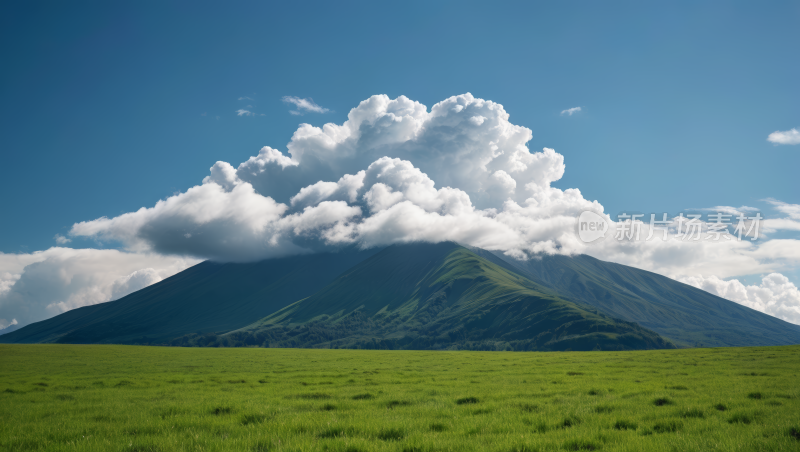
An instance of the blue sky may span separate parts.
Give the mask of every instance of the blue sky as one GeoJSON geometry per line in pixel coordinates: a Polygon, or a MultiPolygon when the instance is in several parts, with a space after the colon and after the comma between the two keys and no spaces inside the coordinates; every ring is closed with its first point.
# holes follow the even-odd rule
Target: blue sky
{"type": "MultiPolygon", "coordinates": [[[[610,216],[622,212],[677,212],[715,206],[753,206],[774,215],[765,199],[772,198],[793,205],[800,204],[800,145],[776,145],[767,141],[768,134],[800,127],[800,65],[798,57],[800,2],[442,2],[320,2],[209,4],[194,2],[63,3],[5,2],[0,8],[3,69],[0,73],[0,143],[2,147],[0,247],[1,253],[30,253],[55,246],[54,235],[67,235],[75,223],[137,211],[201,183],[212,165],[221,160],[236,166],[268,145],[283,152],[299,124],[344,123],[350,110],[372,95],[404,96],[428,106],[464,92],[502,104],[512,123],[532,130],[531,153],[548,146],[565,157],[566,173],[552,187],[580,189],[585,200],[598,200],[610,216]],[[310,99],[331,111],[321,114],[292,115],[284,96],[310,99]],[[576,106],[582,109],[569,116],[561,112],[576,106]],[[254,112],[253,116],[236,115],[241,108],[254,112]]],[[[75,236],[69,248],[115,248],[121,243],[75,236]]],[[[795,266],[782,272],[799,285],[800,275],[795,266]]],[[[742,282],[758,282],[760,276],[742,275],[742,282]]]]}
{"type": "Polygon", "coordinates": [[[365,3],[296,3],[276,8],[266,2],[235,7],[188,2],[142,5],[5,3],[1,14],[3,40],[1,129],[3,156],[0,184],[5,221],[0,224],[0,250],[6,253],[46,249],[75,222],[134,210],[198,183],[217,159],[240,163],[266,144],[283,150],[298,123],[342,122],[356,103],[374,94],[404,95],[429,106],[447,97],[467,92],[502,104],[515,123],[534,130],[530,148],[552,147],[565,156],[568,170],[556,187],[579,187],[587,199],[599,199],[610,213],[626,210],[675,212],[695,207],[753,205],[768,197],[798,203],[800,147],[768,144],[767,134],[800,126],[800,61],[795,57],[800,36],[800,3],[694,2],[664,4],[580,2],[536,3],[405,2],[391,5],[365,3]],[[311,98],[335,112],[325,115],[291,116],[281,98],[288,95],[311,98]],[[260,117],[236,117],[245,95],[260,117]],[[562,110],[580,105],[583,111],[568,118],[559,115],[562,110]]]}

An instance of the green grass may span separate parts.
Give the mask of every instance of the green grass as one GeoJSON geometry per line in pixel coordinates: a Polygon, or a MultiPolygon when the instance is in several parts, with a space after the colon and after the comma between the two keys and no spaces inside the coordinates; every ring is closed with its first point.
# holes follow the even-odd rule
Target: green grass
{"type": "Polygon", "coordinates": [[[0,345],[0,451],[413,451],[701,451],[800,450],[800,347],[701,349],[618,352],[448,352],[235,348],[174,348],[84,345],[0,345]]]}

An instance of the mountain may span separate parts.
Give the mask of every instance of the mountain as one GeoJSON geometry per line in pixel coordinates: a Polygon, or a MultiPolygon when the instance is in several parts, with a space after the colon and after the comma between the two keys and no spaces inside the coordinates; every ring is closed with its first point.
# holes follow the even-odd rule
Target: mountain
{"type": "Polygon", "coordinates": [[[544,256],[522,262],[498,253],[475,249],[476,253],[511,271],[536,281],[567,299],[589,304],[607,315],[633,322],[652,330],[682,346],[759,346],[800,344],[800,327],[658,274],[615,263],[605,262],[586,255],[568,256],[558,255],[544,256]]]}
{"type": "Polygon", "coordinates": [[[674,346],[655,333],[630,322],[621,321],[563,300],[553,291],[499,266],[452,242],[435,244],[393,245],[343,273],[329,284],[311,296],[290,305],[251,325],[225,335],[237,342],[262,344],[266,342],[271,346],[387,348],[418,349],[611,350],[665,348],[674,346]]]}
{"type": "Polygon", "coordinates": [[[0,343],[40,343],[45,342],[74,343],[161,344],[188,333],[207,332],[226,332],[245,326],[298,300],[309,296],[325,286],[343,271],[371,256],[380,250],[347,250],[334,254],[328,253],[296,256],[247,264],[203,262],[162,281],[115,301],[79,308],[0,336],[0,343]]]}
{"type": "Polygon", "coordinates": [[[0,330],[0,343],[92,343],[206,345],[339,346],[414,348],[504,348],[525,349],[648,348],[668,346],[665,340],[679,346],[756,346],[800,343],[799,327],[657,274],[584,256],[542,256],[522,263],[496,252],[443,243],[402,245],[364,251],[351,249],[335,254],[325,253],[282,258],[247,264],[205,262],[116,301],[80,308],[12,331],[0,330]]]}

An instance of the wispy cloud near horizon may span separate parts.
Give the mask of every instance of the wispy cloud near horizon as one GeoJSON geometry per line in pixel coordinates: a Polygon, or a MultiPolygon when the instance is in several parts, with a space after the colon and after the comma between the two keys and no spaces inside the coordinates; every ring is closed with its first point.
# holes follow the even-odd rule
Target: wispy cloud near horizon
{"type": "Polygon", "coordinates": [[[571,116],[575,113],[582,111],[582,107],[575,107],[567,109],[561,111],[561,115],[563,116],[564,115],[571,116]]]}

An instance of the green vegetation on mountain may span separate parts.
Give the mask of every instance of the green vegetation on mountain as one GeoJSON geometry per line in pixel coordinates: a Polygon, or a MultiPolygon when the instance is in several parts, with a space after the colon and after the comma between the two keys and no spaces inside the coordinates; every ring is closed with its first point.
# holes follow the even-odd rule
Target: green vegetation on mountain
{"type": "Polygon", "coordinates": [[[181,452],[186,451],[358,451],[362,452],[443,451],[487,452],[596,450],[606,452],[796,451],[800,449],[800,346],[781,347],[595,352],[516,353],[273,349],[228,349],[91,345],[0,345],[0,451],[72,451],[76,452],[139,451],[181,452]]]}
{"type": "MultiPolygon", "coordinates": [[[[554,292],[488,261],[452,242],[436,244],[415,244],[389,247],[345,272],[328,285],[311,296],[278,311],[251,325],[226,335],[239,342],[278,347],[382,348],[395,349],[566,350],[613,350],[666,348],[674,346],[656,334],[635,324],[590,311],[560,298],[554,292]]],[[[204,338],[186,337],[172,343],[178,345],[191,345],[204,338]]]]}
{"type": "Polygon", "coordinates": [[[615,263],[605,262],[586,255],[570,256],[557,255],[549,256],[545,255],[526,261],[518,261],[498,253],[481,250],[473,250],[479,255],[546,286],[566,299],[588,304],[608,315],[630,321],[652,330],[682,346],[751,346],[800,344],[800,327],[658,274],[615,263]]]}
{"type": "Polygon", "coordinates": [[[44,342],[73,343],[164,344],[176,337],[191,333],[224,333],[249,324],[319,290],[345,270],[372,255],[379,250],[358,251],[347,250],[334,254],[328,253],[296,256],[245,264],[232,263],[222,264],[206,261],[153,285],[115,301],[72,310],[47,320],[32,324],[13,332],[0,336],[0,343],[40,343],[44,342]]]}

